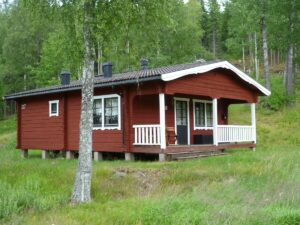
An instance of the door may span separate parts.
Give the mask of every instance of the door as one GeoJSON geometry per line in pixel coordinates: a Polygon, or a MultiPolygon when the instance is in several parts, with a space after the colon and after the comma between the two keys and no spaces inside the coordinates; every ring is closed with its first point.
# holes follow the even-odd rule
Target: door
{"type": "Polygon", "coordinates": [[[175,100],[175,111],[176,115],[175,120],[177,135],[177,144],[182,145],[187,145],[188,143],[188,101],[180,100],[175,100]]]}

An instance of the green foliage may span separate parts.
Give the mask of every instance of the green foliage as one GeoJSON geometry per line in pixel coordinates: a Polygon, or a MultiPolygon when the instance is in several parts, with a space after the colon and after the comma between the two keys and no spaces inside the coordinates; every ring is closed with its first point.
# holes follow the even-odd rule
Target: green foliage
{"type": "Polygon", "coordinates": [[[292,99],[292,97],[288,95],[283,85],[283,80],[282,76],[271,76],[271,81],[270,79],[271,85],[271,96],[261,98],[261,102],[260,102],[263,107],[266,107],[272,110],[278,111],[276,110],[278,110],[289,103],[292,99]]]}
{"type": "MultiPolygon", "coordinates": [[[[105,61],[113,61],[115,72],[127,70],[138,69],[140,58],[148,58],[152,67],[193,61],[200,57],[204,57],[208,54],[202,48],[200,41],[203,31],[201,24],[202,9],[198,1],[193,0],[186,4],[177,0],[168,0],[139,1],[100,1],[93,10],[93,35],[92,39],[94,48],[98,54],[94,60],[101,64],[105,61]]],[[[26,89],[46,86],[58,83],[58,73],[64,69],[70,70],[74,79],[78,79],[81,75],[83,54],[82,15],[82,9],[79,2],[67,1],[59,2],[43,0],[38,2],[29,0],[20,0],[10,4],[8,11],[0,11],[0,79],[4,87],[3,94],[20,91],[26,89]]]]}
{"type": "Polygon", "coordinates": [[[9,118],[7,118],[4,120],[0,120],[1,125],[0,128],[0,135],[3,134],[10,132],[15,131],[16,127],[16,118],[17,117],[13,116],[9,118]]]}

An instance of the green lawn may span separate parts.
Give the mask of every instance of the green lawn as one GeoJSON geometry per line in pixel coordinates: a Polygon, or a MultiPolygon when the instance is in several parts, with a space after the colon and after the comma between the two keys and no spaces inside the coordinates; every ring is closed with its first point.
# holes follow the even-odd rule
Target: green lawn
{"type": "MultiPolygon", "coordinates": [[[[230,151],[226,156],[193,160],[182,162],[135,162],[115,161],[95,162],[93,166],[93,177],[92,190],[93,200],[90,204],[75,206],[69,204],[77,161],[73,160],[68,161],[61,158],[45,160],[40,159],[40,152],[31,151],[29,159],[21,159],[19,151],[15,150],[14,118],[0,123],[0,224],[53,224],[58,225],[97,224],[173,224],[264,224],[293,225],[300,224],[300,107],[292,109],[286,109],[276,113],[259,110],[257,114],[258,136],[258,144],[257,151],[241,150],[230,151]],[[127,176],[117,176],[115,171],[125,171],[127,176]]],[[[249,109],[242,107],[233,107],[230,111],[230,116],[236,121],[250,121],[250,114],[249,109]]]]}

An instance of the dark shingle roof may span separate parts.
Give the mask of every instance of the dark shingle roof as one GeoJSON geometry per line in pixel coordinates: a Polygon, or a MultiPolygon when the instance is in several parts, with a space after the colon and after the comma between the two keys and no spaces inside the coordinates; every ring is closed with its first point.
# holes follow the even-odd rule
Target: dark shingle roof
{"type": "MultiPolygon", "coordinates": [[[[95,87],[103,87],[127,84],[155,80],[160,80],[162,74],[164,74],[179,71],[196,67],[204,65],[212,64],[221,61],[211,61],[207,62],[201,61],[196,61],[198,62],[162,67],[137,71],[113,74],[111,78],[105,78],[102,76],[96,76],[94,79],[94,83],[95,87]]],[[[73,81],[68,85],[58,85],[30,90],[16,93],[5,96],[4,95],[4,99],[8,100],[31,96],[47,94],[64,92],[76,90],[81,90],[81,81],[77,80],[78,81],[73,81]]]]}

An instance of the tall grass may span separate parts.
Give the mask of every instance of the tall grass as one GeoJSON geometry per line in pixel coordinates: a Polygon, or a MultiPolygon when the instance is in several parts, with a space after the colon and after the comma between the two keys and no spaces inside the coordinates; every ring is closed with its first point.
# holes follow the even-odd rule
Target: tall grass
{"type": "MultiPolygon", "coordinates": [[[[137,224],[141,225],[156,224],[254,224],[296,225],[300,223],[300,166],[299,162],[300,154],[299,148],[300,138],[300,109],[298,107],[291,109],[287,108],[277,112],[269,112],[259,109],[257,114],[258,136],[258,146],[256,152],[241,150],[229,150],[229,155],[222,157],[210,158],[180,162],[132,162],[118,161],[94,163],[93,170],[92,192],[93,200],[90,204],[75,206],[69,204],[69,198],[71,194],[77,161],[73,160],[68,161],[60,158],[47,160],[40,160],[40,153],[31,151],[29,159],[20,159],[18,151],[14,149],[15,143],[15,133],[11,133],[12,128],[7,128],[7,132],[3,132],[0,137],[7,136],[3,142],[4,146],[0,151],[0,224],[96,224],[137,224]],[[126,176],[119,176],[116,171],[126,171],[126,176]]],[[[250,122],[250,112],[249,108],[243,106],[230,108],[230,121],[245,124],[250,122]]]]}

